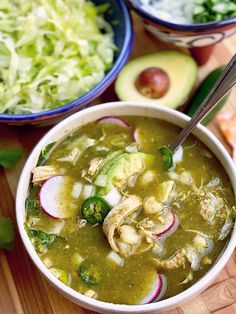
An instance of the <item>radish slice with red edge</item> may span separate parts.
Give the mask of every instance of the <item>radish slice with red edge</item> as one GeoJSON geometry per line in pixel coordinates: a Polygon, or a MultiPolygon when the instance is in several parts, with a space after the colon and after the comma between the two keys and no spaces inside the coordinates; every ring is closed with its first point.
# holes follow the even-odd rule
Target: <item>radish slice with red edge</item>
{"type": "Polygon", "coordinates": [[[138,129],[135,129],[133,132],[132,136],[134,141],[138,144],[140,144],[139,136],[138,133],[138,129]]]}
{"type": "Polygon", "coordinates": [[[172,228],[176,227],[175,231],[177,229],[179,222],[179,221],[176,215],[171,212],[170,212],[166,218],[165,223],[158,226],[157,230],[155,230],[155,233],[156,237],[161,237],[165,235],[166,235],[166,233],[171,231],[172,229],[172,228]]]}
{"type": "MultiPolygon", "coordinates": [[[[73,189],[73,180],[69,176],[57,175],[50,178],[44,182],[39,192],[39,199],[41,207],[45,212],[47,214],[53,218],[60,219],[64,219],[72,217],[76,215],[75,208],[71,208],[67,197],[65,197],[65,191],[68,191],[69,188],[73,189]]],[[[66,195],[67,196],[67,192],[66,195]]]]}
{"type": "Polygon", "coordinates": [[[166,290],[167,285],[165,276],[162,274],[156,274],[155,279],[154,281],[151,289],[147,296],[139,303],[142,304],[147,304],[151,303],[156,302],[162,298],[166,290]]]}
{"type": "Polygon", "coordinates": [[[113,124],[121,126],[126,128],[130,128],[130,126],[127,122],[120,118],[115,116],[105,116],[107,117],[103,117],[97,120],[97,124],[113,124]]]}

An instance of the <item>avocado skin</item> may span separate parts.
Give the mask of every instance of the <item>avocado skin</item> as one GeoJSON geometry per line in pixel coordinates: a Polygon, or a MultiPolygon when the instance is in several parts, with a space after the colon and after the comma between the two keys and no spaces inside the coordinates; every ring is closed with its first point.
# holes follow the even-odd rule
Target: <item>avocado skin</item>
{"type": "MultiPolygon", "coordinates": [[[[218,80],[224,69],[224,66],[220,66],[222,67],[217,68],[210,73],[203,81],[197,90],[190,105],[187,110],[186,113],[188,116],[192,117],[201,105],[203,101],[215,84],[217,80],[218,80]]],[[[218,112],[225,104],[229,96],[229,94],[228,94],[220,101],[216,107],[211,110],[211,112],[200,122],[204,125],[208,124],[215,116],[218,112]]]]}

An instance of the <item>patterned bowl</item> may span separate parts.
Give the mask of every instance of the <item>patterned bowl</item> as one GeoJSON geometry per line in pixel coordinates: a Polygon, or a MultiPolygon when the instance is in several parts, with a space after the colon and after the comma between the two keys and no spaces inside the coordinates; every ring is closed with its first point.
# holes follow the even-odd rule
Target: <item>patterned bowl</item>
{"type": "MultiPolygon", "coordinates": [[[[109,0],[110,8],[107,14],[105,14],[105,19],[109,22],[118,21],[112,25],[115,37],[115,43],[118,48],[112,68],[108,71],[102,81],[99,83],[92,89],[81,97],[59,107],[46,111],[33,114],[18,115],[0,114],[0,123],[5,123],[11,125],[33,125],[40,126],[51,125],[56,123],[73,113],[89,106],[97,97],[103,93],[114,80],[126,62],[131,52],[133,40],[133,33],[131,19],[127,8],[123,0],[109,0]]],[[[93,0],[93,2],[98,4],[107,3],[107,0],[93,0]]]]}
{"type": "Polygon", "coordinates": [[[200,65],[206,63],[215,45],[230,36],[236,33],[236,17],[234,17],[220,21],[209,22],[205,23],[193,24],[187,25],[171,23],[154,16],[155,15],[150,14],[141,7],[140,0],[127,0],[128,5],[136,12],[141,19],[145,28],[156,37],[165,42],[175,44],[173,45],[189,48],[192,54],[200,65]]]}

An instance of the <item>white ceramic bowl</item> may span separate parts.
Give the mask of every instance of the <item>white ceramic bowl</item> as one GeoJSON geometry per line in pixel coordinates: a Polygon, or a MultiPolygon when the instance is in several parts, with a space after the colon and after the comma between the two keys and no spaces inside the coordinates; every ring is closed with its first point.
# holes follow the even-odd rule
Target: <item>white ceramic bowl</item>
{"type": "MultiPolygon", "coordinates": [[[[91,299],[77,292],[64,284],[53,276],[49,270],[44,265],[38,256],[25,231],[23,226],[25,218],[25,201],[30,180],[30,175],[32,168],[34,168],[41,150],[49,143],[60,140],[82,125],[108,115],[135,115],[153,117],[166,121],[178,126],[183,127],[189,119],[186,115],[176,111],[155,105],[143,103],[113,102],[90,108],[74,114],[63,121],[50,130],[41,140],[34,149],[26,163],[21,175],[18,187],[16,201],[16,207],[17,221],[21,237],[28,252],[32,260],[45,277],[66,297],[85,308],[101,313],[155,313],[170,309],[179,305],[187,301],[197,295],[207,287],[219,273],[225,265],[230,257],[236,245],[236,226],[234,229],[231,237],[224,251],[210,270],[196,283],[188,289],[181,293],[171,298],[154,303],[145,305],[120,305],[103,302],[91,299]]],[[[230,157],[222,145],[211,132],[200,124],[194,131],[194,135],[202,141],[216,156],[220,161],[230,179],[236,196],[236,169],[230,157]]]]}

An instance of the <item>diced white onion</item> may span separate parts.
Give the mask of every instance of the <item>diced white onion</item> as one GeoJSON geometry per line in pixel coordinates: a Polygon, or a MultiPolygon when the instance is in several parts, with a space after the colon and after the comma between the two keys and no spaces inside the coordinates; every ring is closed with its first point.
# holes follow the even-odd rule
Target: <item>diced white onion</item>
{"type": "Polygon", "coordinates": [[[102,175],[98,175],[94,183],[95,185],[101,187],[105,187],[107,182],[107,177],[108,176],[104,175],[100,174],[102,175]]]}
{"type": "Polygon", "coordinates": [[[47,257],[44,257],[42,261],[43,261],[44,265],[48,268],[52,267],[53,264],[50,258],[46,256],[47,257]]]}
{"type": "Polygon", "coordinates": [[[172,171],[169,171],[168,173],[169,177],[173,180],[178,180],[179,176],[176,172],[172,171]]]}
{"type": "Polygon", "coordinates": [[[135,143],[133,143],[131,144],[125,148],[126,151],[130,153],[137,152],[138,152],[137,144],[135,143]]]}
{"type": "Polygon", "coordinates": [[[92,185],[87,184],[85,185],[84,186],[82,192],[83,199],[84,198],[88,198],[88,197],[92,196],[94,190],[94,186],[92,185]]]}
{"type": "Polygon", "coordinates": [[[180,145],[178,149],[175,153],[174,152],[173,159],[174,164],[181,162],[183,158],[183,147],[181,146],[180,145]]]}
{"type": "Polygon", "coordinates": [[[77,183],[74,183],[71,194],[72,196],[73,197],[77,199],[78,199],[82,191],[83,185],[83,184],[79,182],[75,182],[77,183]]]}
{"type": "Polygon", "coordinates": [[[95,291],[90,289],[91,290],[87,290],[84,294],[86,296],[90,298],[96,299],[98,295],[95,291]]]}
{"type": "Polygon", "coordinates": [[[88,138],[86,142],[85,149],[86,149],[90,147],[95,145],[96,141],[95,139],[88,138]]]}
{"type": "Polygon", "coordinates": [[[116,206],[120,201],[122,197],[121,193],[119,192],[117,188],[115,188],[111,190],[108,194],[103,197],[112,207],[116,206]]]}
{"type": "Polygon", "coordinates": [[[112,251],[107,255],[107,259],[108,259],[116,264],[120,266],[124,266],[124,259],[119,256],[118,254],[113,251],[112,251]]]}
{"type": "Polygon", "coordinates": [[[109,148],[108,148],[104,146],[98,146],[94,149],[97,151],[109,151],[109,148]]]}

